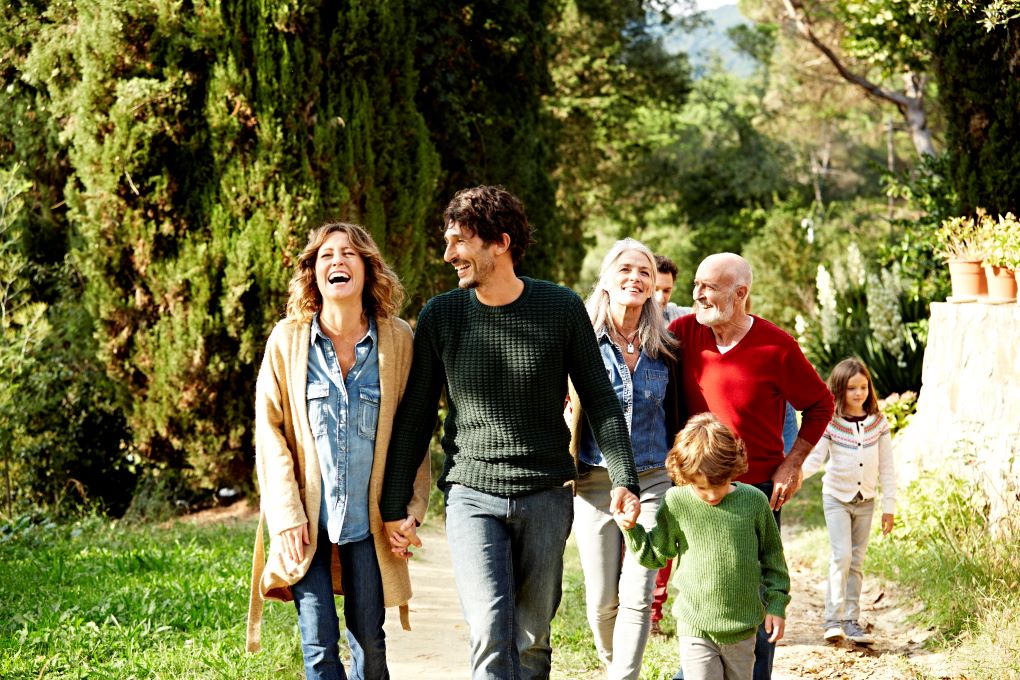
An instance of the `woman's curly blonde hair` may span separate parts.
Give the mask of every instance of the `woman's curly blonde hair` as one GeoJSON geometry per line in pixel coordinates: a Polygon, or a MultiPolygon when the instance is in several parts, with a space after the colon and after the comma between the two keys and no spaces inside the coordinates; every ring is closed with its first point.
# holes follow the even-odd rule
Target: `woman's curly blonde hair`
{"type": "Polygon", "coordinates": [[[396,274],[385,262],[378,246],[365,228],[356,224],[339,222],[325,224],[311,231],[308,241],[298,259],[295,271],[289,283],[289,297],[286,310],[287,318],[302,321],[310,319],[314,314],[321,310],[322,300],[315,277],[315,266],[319,248],[335,231],[347,234],[351,246],[360,256],[365,264],[366,278],[362,299],[364,314],[378,318],[386,318],[396,314],[405,300],[405,292],[396,274]]]}
{"type": "Polygon", "coordinates": [[[745,445],[730,429],[708,411],[691,417],[685,427],[677,436],[674,444],[666,458],[666,469],[676,485],[692,484],[702,475],[710,485],[722,485],[745,473],[748,467],[745,445]]]}

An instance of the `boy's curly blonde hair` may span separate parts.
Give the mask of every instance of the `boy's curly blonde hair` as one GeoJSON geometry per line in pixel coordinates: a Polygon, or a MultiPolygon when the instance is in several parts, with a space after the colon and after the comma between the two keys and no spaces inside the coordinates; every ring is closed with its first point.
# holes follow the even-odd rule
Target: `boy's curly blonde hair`
{"type": "Polygon", "coordinates": [[[699,476],[703,476],[710,485],[722,485],[745,473],[748,468],[746,451],[743,441],[736,437],[730,429],[708,411],[690,418],[686,426],[677,436],[674,444],[667,456],[665,466],[676,486],[694,483],[699,476]]]}

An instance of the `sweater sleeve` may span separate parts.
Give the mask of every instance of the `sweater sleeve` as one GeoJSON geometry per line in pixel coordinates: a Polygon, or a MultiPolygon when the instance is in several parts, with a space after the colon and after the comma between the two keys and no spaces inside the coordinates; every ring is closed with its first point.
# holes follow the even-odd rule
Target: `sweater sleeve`
{"type": "Polygon", "coordinates": [[[879,469],[879,478],[882,494],[882,512],[886,514],[895,514],[895,502],[897,489],[894,459],[888,423],[884,417],[880,415],[883,429],[878,441],[879,469]]]}
{"type": "Polygon", "coordinates": [[[831,444],[831,440],[828,436],[823,435],[805,460],[802,466],[802,472],[805,479],[816,473],[819,470],[829,454],[831,444]]]}
{"type": "Polygon", "coordinates": [[[785,358],[783,388],[785,398],[794,408],[802,413],[801,426],[797,436],[813,445],[817,444],[834,413],[834,399],[827,387],[794,340],[790,338],[791,347],[785,358]]]}
{"type": "Polygon", "coordinates": [[[759,540],[759,559],[761,564],[763,592],[766,613],[785,618],[786,608],[790,601],[790,579],[779,530],[766,500],[757,516],[757,528],[759,540]]]}
{"type": "Polygon", "coordinates": [[[419,469],[427,452],[437,418],[438,404],[444,381],[444,366],[435,341],[436,326],[433,307],[430,302],[423,309],[419,317],[414,338],[414,351],[408,383],[395,418],[380,503],[380,511],[383,521],[391,521],[405,518],[419,469]]]}
{"type": "Polygon", "coordinates": [[[628,548],[635,556],[641,565],[650,569],[660,569],[666,566],[678,553],[681,534],[679,523],[665,500],[660,505],[656,515],[656,524],[651,530],[647,530],[640,523],[624,533],[625,541],[628,548]]]}
{"type": "Polygon", "coordinates": [[[305,513],[298,482],[295,454],[289,447],[285,431],[285,405],[287,396],[286,373],[281,339],[285,334],[281,326],[277,326],[269,339],[257,379],[255,415],[256,468],[259,484],[261,505],[270,534],[275,535],[285,530],[304,525],[308,520],[305,513]]]}
{"type": "Polygon", "coordinates": [[[634,495],[640,492],[630,437],[622,410],[606,372],[591,323],[579,298],[572,293],[568,314],[570,340],[567,352],[567,371],[578,395],[594,437],[606,460],[609,474],[614,487],[626,486],[634,495]]]}

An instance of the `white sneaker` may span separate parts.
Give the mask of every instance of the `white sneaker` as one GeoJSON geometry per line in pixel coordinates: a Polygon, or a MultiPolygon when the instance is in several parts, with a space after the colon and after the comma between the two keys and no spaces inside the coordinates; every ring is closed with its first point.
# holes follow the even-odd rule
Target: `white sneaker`
{"type": "Polygon", "coordinates": [[[842,625],[837,623],[837,624],[826,626],[823,637],[826,642],[836,642],[845,639],[846,636],[843,629],[842,625]]]}
{"type": "Polygon", "coordinates": [[[847,621],[843,623],[843,628],[847,638],[848,638],[856,644],[865,645],[869,645],[874,643],[874,639],[866,630],[861,627],[857,621],[847,621]]]}

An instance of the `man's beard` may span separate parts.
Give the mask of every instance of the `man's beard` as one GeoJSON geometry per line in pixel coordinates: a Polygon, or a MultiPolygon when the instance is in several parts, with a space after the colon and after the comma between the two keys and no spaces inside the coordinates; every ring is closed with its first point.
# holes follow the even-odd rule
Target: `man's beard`
{"type": "Polygon", "coordinates": [[[490,258],[485,259],[477,258],[472,262],[472,275],[468,278],[458,280],[458,286],[462,289],[470,289],[479,287],[481,283],[490,276],[495,269],[494,261],[490,258]]]}
{"type": "Polygon", "coordinates": [[[722,324],[730,321],[733,317],[733,295],[727,299],[724,307],[717,305],[707,309],[702,307],[700,303],[694,302],[696,320],[701,324],[709,327],[722,324]]]}

